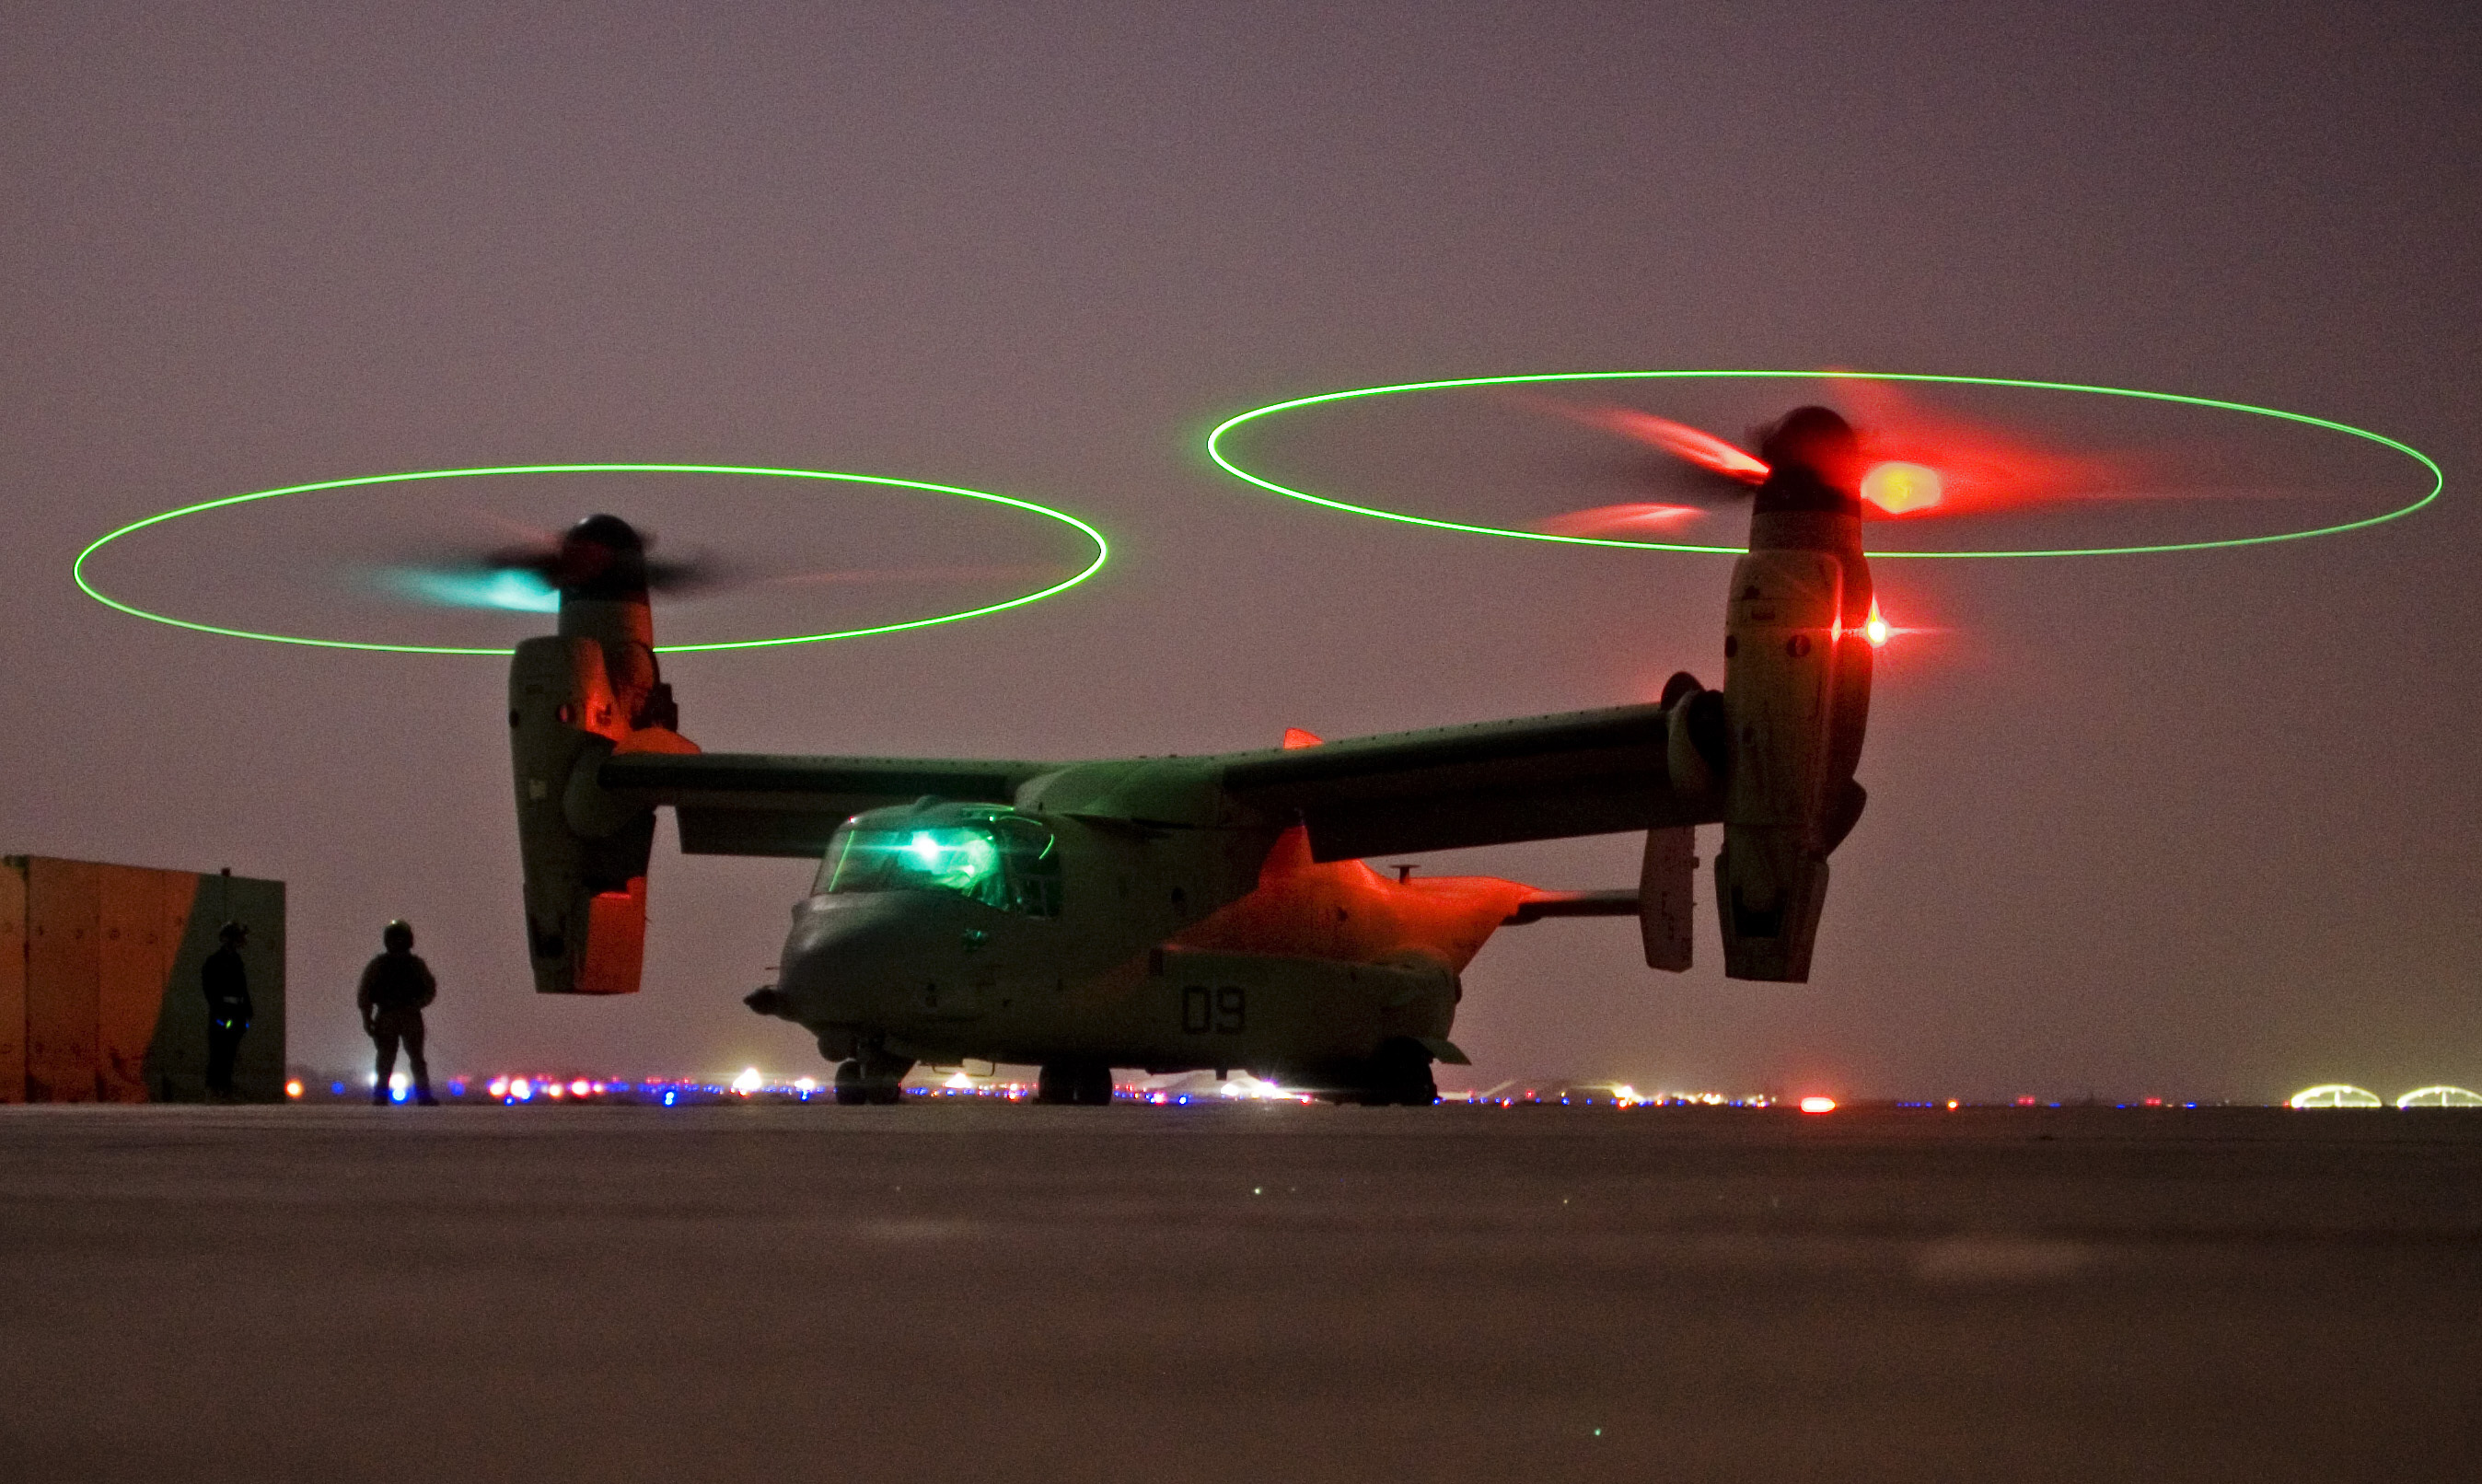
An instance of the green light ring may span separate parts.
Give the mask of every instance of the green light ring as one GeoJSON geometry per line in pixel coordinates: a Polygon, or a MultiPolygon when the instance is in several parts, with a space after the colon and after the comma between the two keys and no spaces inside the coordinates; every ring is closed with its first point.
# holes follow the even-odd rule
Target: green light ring
{"type": "Polygon", "coordinates": [[[2020,379],[1931,374],[1804,370],[1654,370],[1528,374],[1451,379],[1350,389],[1291,399],[1246,411],[1226,420],[1207,435],[1206,453],[1223,470],[1252,485],[1293,499],[1360,516],[1443,530],[1548,543],[1702,554],[1741,555],[1744,547],[1639,541],[1555,534],[1440,519],[1348,502],[1283,486],[1238,466],[1221,448],[1226,437],[1240,427],[1283,412],[1316,405],[1411,392],[1527,384],[1626,380],[1844,380],[1934,384],[2071,392],[2130,398],[2255,414],[2356,437],[2403,454],[2429,471],[2432,487],[2408,505],[2369,517],[2313,529],[2198,542],[2101,547],[2003,550],[1901,550],[1865,552],[1872,559],[2019,558],[2153,554],[2250,546],[2339,534],[2399,518],[2429,505],[2443,490],[2443,471],[2429,456],[2392,437],[2328,418],[2225,400],[2137,389],[2020,379]]]}
{"type": "Polygon", "coordinates": [[[660,654],[783,647],[878,635],[947,624],[1024,606],[1057,595],[1089,579],[1107,563],[1110,548],[1101,532],[1078,517],[1030,500],[957,487],[893,477],[786,468],[683,464],[604,463],[498,466],[410,472],[326,481],[223,497],[154,515],[116,529],[89,544],[73,562],[72,575],[83,592],[110,608],[148,621],[222,636],[322,648],[388,652],[463,655],[507,655],[509,649],[409,645],[336,640],[222,627],[145,610],[112,597],[91,583],[84,569],[91,558],[112,542],[151,526],[227,506],[323,490],[427,480],[521,474],[643,472],[733,475],[825,480],[904,489],[983,501],[1036,514],[1072,528],[1094,543],[1095,557],[1082,570],[1053,585],[1003,601],[928,618],[853,629],[758,639],[655,646],[660,654]]]}

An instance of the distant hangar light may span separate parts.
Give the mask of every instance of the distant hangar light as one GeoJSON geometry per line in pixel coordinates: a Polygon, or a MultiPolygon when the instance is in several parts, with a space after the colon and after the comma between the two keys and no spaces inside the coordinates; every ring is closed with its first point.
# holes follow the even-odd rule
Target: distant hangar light
{"type": "Polygon", "coordinates": [[[2298,1109],[2320,1108],[2378,1108],[2386,1105],[2382,1099],[2364,1089],[2345,1084],[2332,1083],[2317,1085],[2302,1090],[2289,1099],[2287,1105],[2298,1109]]]}
{"type": "Polygon", "coordinates": [[[2464,1088],[2446,1085],[2434,1085],[2406,1093],[2396,1100],[2396,1106],[2400,1108],[2432,1107],[2482,1107],[2482,1095],[2464,1088]]]}

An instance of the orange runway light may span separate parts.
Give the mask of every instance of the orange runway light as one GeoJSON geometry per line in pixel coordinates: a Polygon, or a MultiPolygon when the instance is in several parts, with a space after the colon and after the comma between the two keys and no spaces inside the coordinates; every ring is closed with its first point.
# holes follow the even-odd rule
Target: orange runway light
{"type": "Polygon", "coordinates": [[[304,1090],[303,1082],[298,1079],[287,1080],[285,1087],[285,1095],[290,1100],[298,1100],[302,1098],[304,1090]]]}

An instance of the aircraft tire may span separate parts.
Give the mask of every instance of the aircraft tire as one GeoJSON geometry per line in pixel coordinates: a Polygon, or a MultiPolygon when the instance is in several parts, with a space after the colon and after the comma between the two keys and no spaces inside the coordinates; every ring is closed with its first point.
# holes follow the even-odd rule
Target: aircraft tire
{"type": "Polygon", "coordinates": [[[1043,1063],[1039,1072],[1035,1100],[1044,1103],[1096,1106],[1108,1105],[1113,1101],[1114,1090],[1109,1066],[1081,1062],[1043,1063]]]}
{"type": "Polygon", "coordinates": [[[1368,1065],[1363,1100],[1364,1105],[1431,1106],[1439,1100],[1429,1051],[1410,1039],[1397,1039],[1384,1044],[1368,1065]]]}
{"type": "Polygon", "coordinates": [[[1114,1101],[1115,1090],[1109,1066],[1097,1064],[1081,1068],[1077,1083],[1077,1102],[1083,1105],[1107,1106],[1114,1101]]]}
{"type": "Polygon", "coordinates": [[[833,1075],[834,1100],[838,1105],[860,1105],[868,1100],[866,1091],[862,1083],[860,1064],[856,1060],[848,1059],[838,1063],[833,1075]]]}

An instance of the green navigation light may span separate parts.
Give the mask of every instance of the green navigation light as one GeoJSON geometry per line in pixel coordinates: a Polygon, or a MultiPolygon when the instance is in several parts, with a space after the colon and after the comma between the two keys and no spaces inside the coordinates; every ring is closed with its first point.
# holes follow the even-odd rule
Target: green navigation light
{"type": "Polygon", "coordinates": [[[1354,400],[1438,390],[1577,382],[1730,380],[1835,380],[1942,384],[2063,392],[2135,399],[2257,415],[2362,438],[2406,456],[2429,473],[2431,487],[2410,504],[2365,518],[2310,529],[2204,541],[2132,545],[2038,549],[1895,550],[1866,552],[1871,559],[2020,558],[2153,554],[2250,546],[2339,534],[2400,518],[2433,502],[2443,489],[2443,471],[2427,455],[2392,437],[2327,418],[2226,400],[2149,390],[2020,379],[1932,374],[1807,370],[1704,370],[1564,372],[1460,378],[1339,390],[1274,403],[1228,418],[1206,436],[1208,458],[1233,477],[1285,497],[1362,517],[1438,529],[1526,541],[1699,554],[1742,555],[1744,547],[1558,534],[1443,519],[1351,502],[1286,486],[1241,467],[1225,450],[1226,441],[1237,429],[1301,409],[1354,400]]]}
{"type": "Polygon", "coordinates": [[[85,569],[92,558],[111,543],[144,529],[225,507],[298,494],[418,481],[530,474],[643,473],[746,476],[838,482],[890,488],[981,501],[1023,511],[1072,528],[1093,543],[1094,557],[1082,570],[1061,581],[1002,601],[919,619],[835,631],[655,647],[659,653],[676,653],[784,647],[886,634],[956,623],[1031,604],[1084,583],[1107,563],[1110,548],[1101,532],[1078,517],[1028,499],[922,481],[853,473],[756,466],[643,463],[595,463],[477,467],[376,475],[304,484],[223,497],[164,512],[121,526],[85,546],[73,563],[72,575],[83,592],[104,605],[141,619],[207,633],[268,642],[367,651],[463,655],[507,655],[509,649],[376,643],[251,631],[181,619],[145,609],[110,596],[91,581],[85,569]]]}

